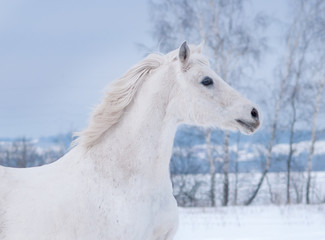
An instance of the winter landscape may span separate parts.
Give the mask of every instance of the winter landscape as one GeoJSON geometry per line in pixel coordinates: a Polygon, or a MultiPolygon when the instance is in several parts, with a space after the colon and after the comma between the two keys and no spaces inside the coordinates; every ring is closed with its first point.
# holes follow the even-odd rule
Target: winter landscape
{"type": "MultiPolygon", "coordinates": [[[[325,204],[325,172],[317,169],[313,173],[311,200],[315,204],[305,205],[305,194],[307,174],[302,166],[298,167],[292,174],[291,205],[286,204],[287,174],[277,162],[268,176],[267,183],[263,185],[253,204],[249,206],[243,206],[248,196],[253,190],[260,176],[259,167],[263,166],[263,162],[259,162],[260,152],[248,151],[247,143],[243,144],[238,161],[242,166],[237,174],[234,166],[229,176],[230,183],[229,196],[229,206],[222,208],[222,196],[224,181],[224,177],[222,173],[222,167],[218,169],[215,178],[216,203],[217,207],[211,207],[210,185],[211,175],[205,171],[209,168],[206,159],[206,146],[201,144],[195,145],[190,148],[192,158],[186,159],[179,152],[186,155],[189,150],[187,146],[180,147],[183,140],[176,138],[172,165],[174,168],[172,176],[174,187],[174,194],[180,206],[179,211],[179,229],[176,235],[175,240],[268,240],[291,240],[304,240],[308,239],[321,240],[325,239],[325,204]],[[238,180],[236,189],[236,174],[238,180]]],[[[48,156],[44,161],[48,163],[61,156],[68,149],[71,138],[70,134],[40,139],[35,139],[33,149],[29,143],[29,151],[33,150],[41,156],[48,156]]],[[[275,146],[275,154],[285,159],[289,145],[281,143],[275,146]]],[[[294,145],[297,150],[295,156],[298,160],[299,154],[306,154],[308,147],[308,142],[303,141],[294,145]]],[[[315,155],[323,165],[324,163],[324,149],[323,142],[319,141],[316,147],[315,155]]],[[[5,159],[2,151],[13,144],[7,139],[1,141],[1,160],[5,159]]],[[[189,133],[189,129],[185,127],[178,132],[178,137],[189,133]]],[[[231,146],[232,151],[237,152],[237,146],[231,146]]],[[[198,139],[194,142],[200,143],[203,139],[198,139]]],[[[214,149],[219,149],[223,146],[214,146],[214,149]]],[[[16,161],[21,163],[24,161],[16,159],[16,161]]],[[[199,129],[192,129],[193,133],[199,129]]],[[[320,164],[319,169],[324,166],[320,164]]]]}
{"type": "MultiPolygon", "coordinates": [[[[0,25],[0,75],[0,165],[11,168],[32,168],[53,163],[74,149],[75,133],[88,127],[87,118],[92,110],[108,92],[105,87],[150,53],[166,53],[179,48],[184,41],[202,47],[202,53],[209,58],[209,67],[219,75],[221,79],[256,104],[261,122],[260,129],[252,135],[245,135],[237,131],[188,125],[181,125],[177,130],[172,149],[169,171],[173,194],[178,206],[179,222],[174,240],[325,240],[325,31],[325,0],[288,0],[284,1],[232,0],[175,1],[153,0],[128,1],[124,3],[113,3],[101,0],[91,3],[81,2],[77,4],[67,1],[45,2],[37,0],[31,5],[20,1],[5,1],[0,3],[3,20],[0,25]]],[[[131,130],[137,122],[146,121],[151,115],[147,112],[130,122],[131,130]]],[[[0,204],[0,240],[4,234],[1,216],[7,210],[0,204]]],[[[11,188],[0,184],[0,191],[11,188]]],[[[121,116],[130,111],[126,108],[121,116]]],[[[136,140],[132,146],[138,146],[136,140]]]]}

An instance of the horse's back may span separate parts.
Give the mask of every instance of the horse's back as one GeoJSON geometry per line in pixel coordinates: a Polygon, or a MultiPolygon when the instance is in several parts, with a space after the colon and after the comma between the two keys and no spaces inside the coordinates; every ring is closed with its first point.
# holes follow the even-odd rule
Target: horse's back
{"type": "Polygon", "coordinates": [[[60,172],[55,170],[56,168],[54,162],[52,167],[52,164],[29,168],[15,168],[0,166],[0,197],[5,198],[10,196],[14,194],[19,194],[25,192],[31,192],[37,188],[46,187],[48,181],[56,174],[59,179],[60,175],[60,172]]]}
{"type": "MultiPolygon", "coordinates": [[[[9,168],[0,166],[0,239],[32,239],[37,236],[47,236],[52,231],[58,230],[61,225],[60,221],[65,222],[70,217],[64,218],[63,209],[70,203],[76,200],[72,198],[78,193],[76,189],[78,185],[75,180],[76,176],[70,173],[79,171],[73,171],[74,155],[69,153],[66,156],[51,164],[38,167],[21,169],[17,168],[9,168]],[[61,213],[63,217],[57,218],[61,213]],[[38,234],[43,230],[43,234],[38,234]]],[[[47,239],[59,239],[52,236],[47,239]]]]}

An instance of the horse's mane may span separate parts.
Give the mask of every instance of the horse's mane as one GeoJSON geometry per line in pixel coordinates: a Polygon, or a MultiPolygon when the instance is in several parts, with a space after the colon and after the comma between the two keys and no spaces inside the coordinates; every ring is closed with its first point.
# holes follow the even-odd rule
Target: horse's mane
{"type": "Polygon", "coordinates": [[[101,103],[96,107],[91,116],[88,128],[80,132],[75,133],[76,139],[73,144],[76,145],[81,145],[87,149],[93,146],[103,135],[110,128],[119,121],[125,110],[133,99],[135,94],[150,71],[159,67],[164,61],[164,56],[157,54],[150,54],[150,55],[133,67],[122,77],[116,80],[109,85],[109,90],[101,103]]]}

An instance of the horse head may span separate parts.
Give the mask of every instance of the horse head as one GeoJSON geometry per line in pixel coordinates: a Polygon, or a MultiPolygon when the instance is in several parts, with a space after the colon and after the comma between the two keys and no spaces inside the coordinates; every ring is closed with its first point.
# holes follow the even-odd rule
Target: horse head
{"type": "Polygon", "coordinates": [[[260,125],[260,118],[257,106],[243,96],[231,87],[216,74],[211,68],[207,59],[202,55],[200,46],[188,46],[185,41],[179,49],[168,54],[171,59],[172,64],[176,73],[175,81],[178,86],[177,96],[174,97],[178,99],[179,106],[178,117],[183,123],[208,127],[216,127],[229,130],[239,130],[243,133],[247,134],[251,134],[257,130],[260,125]]]}

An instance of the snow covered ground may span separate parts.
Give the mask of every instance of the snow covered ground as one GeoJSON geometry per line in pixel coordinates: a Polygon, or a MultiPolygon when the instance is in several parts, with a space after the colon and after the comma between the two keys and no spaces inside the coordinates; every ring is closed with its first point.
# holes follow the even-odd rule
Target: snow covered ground
{"type": "Polygon", "coordinates": [[[262,206],[211,208],[183,208],[179,209],[180,217],[180,223],[178,231],[174,240],[325,240],[325,204],[321,205],[314,205],[310,206],[302,205],[280,206],[262,206]]]}

